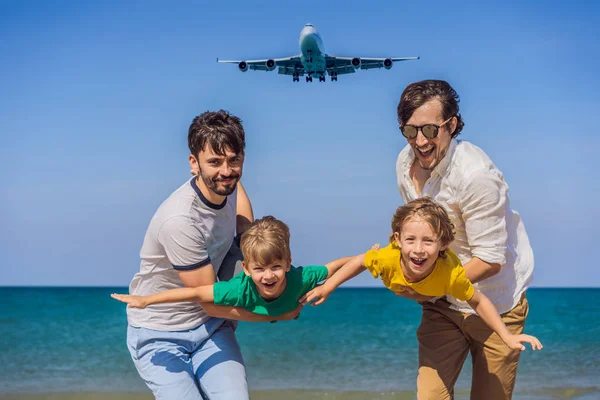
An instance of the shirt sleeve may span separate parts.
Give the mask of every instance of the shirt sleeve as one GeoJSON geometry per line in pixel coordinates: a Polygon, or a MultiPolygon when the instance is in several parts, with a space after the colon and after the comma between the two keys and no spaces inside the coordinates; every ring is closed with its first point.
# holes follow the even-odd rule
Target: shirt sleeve
{"type": "Polygon", "coordinates": [[[506,252],[508,236],[506,225],[507,186],[502,178],[498,173],[487,170],[481,170],[473,174],[462,188],[459,199],[468,242],[471,249],[472,256],[477,257],[486,262],[502,264],[506,263],[506,252]]]}
{"type": "Polygon", "coordinates": [[[239,280],[234,278],[228,281],[224,281],[216,282],[213,286],[214,305],[239,306],[244,306],[240,303],[242,303],[241,287],[239,280]]]}
{"type": "Polygon", "coordinates": [[[383,258],[380,255],[381,250],[370,250],[365,253],[364,262],[365,267],[367,268],[374,278],[378,277],[382,274],[384,266],[383,258]]]}
{"type": "Polygon", "coordinates": [[[178,216],[167,219],[160,228],[158,235],[158,241],[163,247],[170,262],[176,270],[187,271],[196,269],[211,263],[206,247],[204,237],[200,231],[199,227],[188,217],[184,216],[178,216]]]}
{"type": "Polygon", "coordinates": [[[454,278],[451,284],[450,290],[449,294],[459,300],[466,301],[470,300],[474,294],[475,289],[472,283],[467,279],[466,275],[466,271],[463,266],[457,266],[453,275],[454,278]]]}
{"type": "Polygon", "coordinates": [[[302,268],[302,290],[303,294],[311,290],[318,285],[318,283],[326,279],[328,274],[327,267],[323,266],[308,266],[302,268]]]}

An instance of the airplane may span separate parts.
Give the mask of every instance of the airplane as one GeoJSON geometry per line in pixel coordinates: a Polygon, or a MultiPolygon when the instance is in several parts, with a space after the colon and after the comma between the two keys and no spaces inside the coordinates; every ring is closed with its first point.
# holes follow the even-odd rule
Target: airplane
{"type": "Polygon", "coordinates": [[[278,74],[289,75],[293,76],[293,82],[298,82],[301,76],[306,75],[306,82],[312,82],[313,77],[318,77],[320,82],[325,82],[325,74],[329,75],[332,81],[337,81],[338,75],[353,73],[359,69],[366,69],[381,68],[390,69],[395,61],[417,60],[421,57],[385,58],[366,58],[333,56],[325,53],[321,36],[315,27],[310,23],[305,25],[300,34],[299,43],[301,54],[289,57],[258,60],[216,60],[220,63],[232,63],[237,64],[240,71],[245,72],[249,69],[263,71],[272,71],[278,67],[278,74]]]}

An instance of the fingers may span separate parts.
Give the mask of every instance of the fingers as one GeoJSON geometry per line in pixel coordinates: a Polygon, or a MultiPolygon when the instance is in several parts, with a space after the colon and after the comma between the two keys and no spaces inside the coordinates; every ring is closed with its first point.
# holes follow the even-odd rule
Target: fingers
{"type": "Polygon", "coordinates": [[[303,306],[307,304],[313,299],[315,298],[314,291],[315,290],[312,290],[307,293],[299,299],[300,304],[303,306]]]}
{"type": "Polygon", "coordinates": [[[312,303],[311,302],[311,306],[317,306],[321,304],[325,301],[326,298],[324,297],[319,297],[318,300],[317,300],[312,303]]]}
{"type": "Polygon", "coordinates": [[[523,335],[524,337],[522,341],[524,342],[528,342],[532,347],[533,350],[540,350],[544,347],[543,346],[539,340],[536,337],[528,335],[523,335]]]}
{"type": "Polygon", "coordinates": [[[129,297],[129,295],[126,295],[113,293],[113,294],[110,295],[112,298],[122,302],[127,303],[127,297],[129,297]]]}
{"type": "Polygon", "coordinates": [[[373,250],[378,250],[380,249],[380,245],[381,244],[377,243],[375,244],[370,248],[373,250]]]}

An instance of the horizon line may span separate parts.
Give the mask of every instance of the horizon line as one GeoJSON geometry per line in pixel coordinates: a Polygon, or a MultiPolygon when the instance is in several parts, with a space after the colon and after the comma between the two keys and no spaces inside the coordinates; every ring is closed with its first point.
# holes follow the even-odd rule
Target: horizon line
{"type": "MultiPolygon", "coordinates": [[[[52,288],[56,289],[65,288],[127,288],[129,285],[0,285],[0,289],[9,288],[52,288]]],[[[600,289],[600,286],[532,286],[526,290],[533,289],[600,289]]],[[[344,289],[365,289],[390,290],[384,286],[351,286],[340,286],[335,290],[344,289]]]]}

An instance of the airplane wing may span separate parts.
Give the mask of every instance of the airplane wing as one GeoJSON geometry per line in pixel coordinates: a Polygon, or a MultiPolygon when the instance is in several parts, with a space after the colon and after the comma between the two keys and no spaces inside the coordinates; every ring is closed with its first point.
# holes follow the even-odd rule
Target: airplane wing
{"type": "Polygon", "coordinates": [[[383,58],[366,58],[352,57],[330,56],[326,56],[326,67],[329,73],[336,71],[339,76],[341,74],[354,73],[357,68],[363,69],[384,68],[388,69],[392,67],[393,62],[414,60],[418,60],[420,57],[383,58]]]}
{"type": "Polygon", "coordinates": [[[278,67],[279,67],[279,73],[282,74],[293,75],[296,70],[300,75],[304,75],[304,69],[301,60],[301,55],[296,56],[270,59],[252,60],[221,60],[217,59],[217,62],[222,63],[231,63],[238,64],[238,68],[243,72],[247,71],[248,69],[262,71],[271,71],[278,67]]]}

